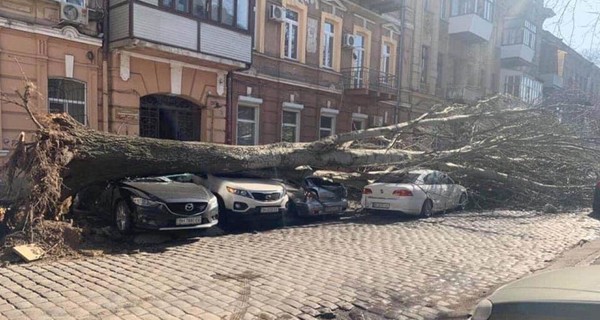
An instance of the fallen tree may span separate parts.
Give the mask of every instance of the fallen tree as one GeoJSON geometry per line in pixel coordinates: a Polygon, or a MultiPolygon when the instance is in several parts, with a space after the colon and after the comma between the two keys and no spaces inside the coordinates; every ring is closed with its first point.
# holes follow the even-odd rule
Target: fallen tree
{"type": "Polygon", "coordinates": [[[418,167],[435,168],[451,172],[462,184],[474,190],[474,199],[485,205],[542,205],[549,203],[560,205],[587,205],[588,193],[599,171],[597,141],[579,136],[569,127],[560,123],[554,113],[545,108],[530,108],[506,97],[499,96],[471,105],[454,104],[434,107],[431,112],[413,120],[390,126],[346,133],[309,143],[280,143],[258,146],[235,146],[196,142],[187,142],[118,135],[94,130],[84,126],[66,114],[32,114],[28,98],[35,88],[28,82],[20,101],[13,101],[26,109],[38,128],[30,143],[23,138],[14,151],[8,165],[9,180],[21,174],[33,184],[27,203],[33,219],[58,214],[56,208],[62,199],[77,192],[80,188],[93,182],[135,176],[157,175],[185,172],[220,173],[246,171],[272,172],[275,167],[283,179],[298,166],[309,165],[314,168],[340,171],[407,170],[418,167]]]}

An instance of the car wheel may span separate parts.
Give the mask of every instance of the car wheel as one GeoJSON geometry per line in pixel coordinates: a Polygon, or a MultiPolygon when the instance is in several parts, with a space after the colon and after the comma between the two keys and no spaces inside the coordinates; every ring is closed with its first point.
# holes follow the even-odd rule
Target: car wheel
{"type": "Polygon", "coordinates": [[[123,234],[129,234],[132,230],[132,226],[131,211],[127,205],[124,201],[119,201],[116,206],[114,216],[115,220],[115,224],[119,232],[123,234]]]}
{"type": "Polygon", "coordinates": [[[431,200],[430,199],[426,199],[423,204],[420,215],[421,218],[427,218],[432,216],[433,212],[433,204],[431,200]]]}
{"type": "Polygon", "coordinates": [[[223,200],[219,195],[215,194],[216,197],[218,202],[219,212],[218,224],[223,228],[228,227],[229,223],[229,216],[223,200]]]}
{"type": "Polygon", "coordinates": [[[459,211],[461,211],[465,210],[467,204],[468,198],[467,200],[467,195],[466,193],[462,193],[459,199],[458,205],[456,209],[459,211]]]}

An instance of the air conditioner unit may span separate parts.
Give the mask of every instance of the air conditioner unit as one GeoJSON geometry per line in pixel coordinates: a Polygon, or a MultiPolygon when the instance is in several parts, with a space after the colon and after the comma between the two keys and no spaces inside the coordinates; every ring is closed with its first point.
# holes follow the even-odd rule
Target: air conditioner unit
{"type": "Polygon", "coordinates": [[[69,3],[61,2],[60,18],[61,22],[67,22],[65,23],[84,25],[88,24],[88,9],[74,4],[69,3]]]}
{"type": "Polygon", "coordinates": [[[346,47],[352,48],[355,47],[356,40],[356,36],[352,34],[345,34],[343,38],[343,46],[346,47]]]}
{"type": "Polygon", "coordinates": [[[270,8],[270,13],[269,18],[272,20],[280,22],[283,22],[285,18],[286,12],[285,8],[275,5],[271,5],[270,8]]]}

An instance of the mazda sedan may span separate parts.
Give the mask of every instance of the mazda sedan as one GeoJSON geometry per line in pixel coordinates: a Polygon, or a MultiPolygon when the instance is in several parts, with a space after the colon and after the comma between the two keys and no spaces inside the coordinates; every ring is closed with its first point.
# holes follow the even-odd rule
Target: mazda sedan
{"type": "Polygon", "coordinates": [[[217,198],[209,191],[202,186],[192,183],[181,182],[181,176],[171,176],[149,177],[124,180],[91,186],[77,194],[73,205],[77,209],[88,209],[99,213],[111,219],[121,233],[128,233],[135,229],[169,230],[196,229],[210,228],[218,223],[219,210],[217,198]]]}

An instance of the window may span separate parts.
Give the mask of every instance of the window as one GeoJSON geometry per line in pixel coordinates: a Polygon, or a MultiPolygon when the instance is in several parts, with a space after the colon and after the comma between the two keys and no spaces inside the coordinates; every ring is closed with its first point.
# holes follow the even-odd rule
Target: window
{"type": "MultiPolygon", "coordinates": [[[[236,27],[244,30],[248,30],[249,20],[249,0],[180,0],[176,0],[176,11],[181,12],[190,12],[196,17],[209,18],[213,21],[236,27]],[[190,1],[191,1],[191,11],[190,8],[190,1]]],[[[174,0],[161,0],[163,2],[163,6],[169,7],[165,2],[170,2],[174,0]]]]}
{"type": "Polygon", "coordinates": [[[197,17],[202,18],[206,18],[207,14],[206,0],[192,0],[192,14],[197,17]]]}
{"type": "Polygon", "coordinates": [[[352,130],[355,131],[362,130],[366,129],[365,122],[365,120],[363,119],[353,119],[352,122],[352,130]]]}
{"type": "Polygon", "coordinates": [[[446,20],[447,18],[447,1],[449,0],[440,0],[440,17],[442,20],[446,20]]]}
{"type": "Polygon", "coordinates": [[[237,145],[254,145],[258,143],[258,107],[253,107],[240,105],[238,106],[237,123],[237,145]]]}
{"type": "Polygon", "coordinates": [[[334,47],[335,31],[334,24],[330,22],[325,22],[323,25],[323,57],[322,66],[328,68],[333,68],[333,64],[334,54],[333,55],[334,47]]]}
{"type": "Polygon", "coordinates": [[[353,51],[353,74],[354,72],[353,81],[353,88],[361,88],[366,76],[366,72],[363,68],[365,61],[365,39],[364,35],[360,34],[355,34],[355,45],[353,51]]]}
{"type": "Polygon", "coordinates": [[[541,98],[542,92],[542,83],[528,76],[524,75],[509,75],[505,76],[504,87],[504,93],[512,95],[519,98],[523,101],[529,103],[536,103],[541,98]]]}
{"type": "Polygon", "coordinates": [[[299,123],[300,113],[297,111],[291,111],[283,110],[282,131],[282,142],[299,142],[299,123]]]}
{"type": "Polygon", "coordinates": [[[86,124],[86,90],[85,83],[73,80],[65,79],[48,79],[48,98],[49,112],[54,113],[67,113],[76,120],[83,124],[86,124]]]}
{"type": "Polygon", "coordinates": [[[485,19],[489,21],[493,21],[494,11],[494,0],[452,0],[451,5],[451,16],[455,16],[471,14],[476,14],[485,19]]]}
{"type": "Polygon", "coordinates": [[[384,43],[382,47],[382,53],[381,64],[382,62],[381,68],[381,72],[386,73],[392,73],[391,66],[391,59],[392,49],[390,44],[386,43],[384,43]]]}
{"type": "Polygon", "coordinates": [[[176,10],[180,12],[189,12],[189,1],[187,0],[176,0],[176,10]]]}
{"type": "Polygon", "coordinates": [[[321,115],[320,120],[319,140],[320,139],[334,135],[335,133],[335,116],[329,115],[321,115]]]}
{"type": "Polygon", "coordinates": [[[502,45],[523,44],[535,50],[536,42],[536,31],[537,29],[535,25],[528,21],[525,21],[522,27],[510,28],[504,29],[503,34],[502,45]]]}
{"type": "Polygon", "coordinates": [[[421,67],[421,83],[427,83],[428,74],[429,56],[429,47],[427,46],[422,46],[421,67]]]}
{"type": "Polygon", "coordinates": [[[297,60],[298,58],[298,43],[299,39],[298,35],[299,23],[299,13],[295,11],[287,9],[286,14],[284,21],[285,32],[284,45],[284,56],[285,58],[297,60]]]}
{"type": "Polygon", "coordinates": [[[423,0],[423,7],[425,11],[429,11],[430,9],[430,1],[428,0],[423,0]]]}

